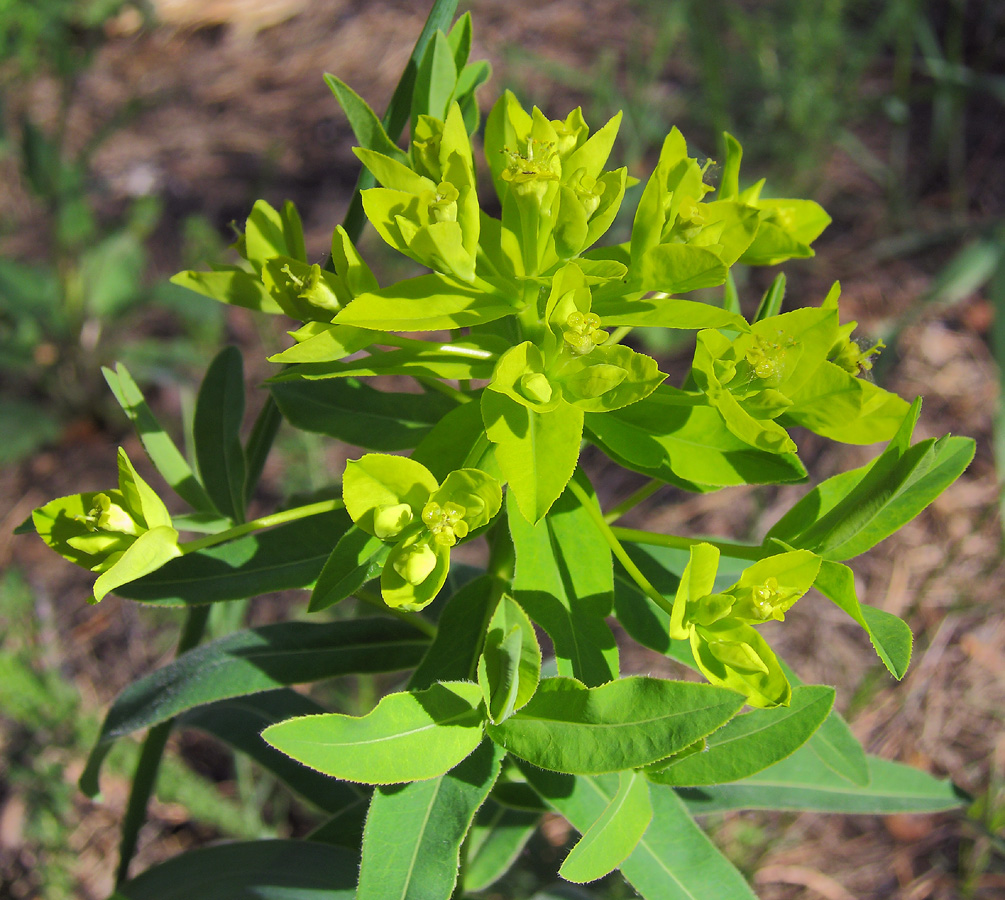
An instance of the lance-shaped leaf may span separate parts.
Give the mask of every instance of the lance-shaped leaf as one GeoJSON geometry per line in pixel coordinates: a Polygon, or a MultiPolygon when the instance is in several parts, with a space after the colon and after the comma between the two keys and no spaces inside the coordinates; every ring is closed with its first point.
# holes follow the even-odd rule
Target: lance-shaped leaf
{"type": "Polygon", "coordinates": [[[335,623],[290,622],[239,632],[189,651],[166,666],[133,683],[115,700],[107,715],[81,781],[81,789],[92,796],[97,793],[99,768],[112,742],[128,733],[163,722],[186,710],[223,699],[349,674],[371,673],[409,668],[422,658],[429,640],[408,625],[383,619],[360,619],[335,623]]]}
{"type": "Polygon", "coordinates": [[[224,303],[270,314],[281,314],[282,310],[257,276],[239,267],[223,267],[209,272],[184,271],[175,275],[170,279],[172,283],[224,303]]]}
{"type": "Polygon", "coordinates": [[[618,791],[602,814],[589,828],[569,853],[559,870],[559,875],[567,880],[580,883],[595,881],[617,868],[633,851],[649,825],[653,815],[648,785],[644,776],[636,771],[620,772],[618,791]]]}
{"type": "Polygon", "coordinates": [[[344,325],[336,325],[330,322],[308,321],[300,328],[289,333],[297,342],[291,347],[268,358],[271,363],[286,364],[327,362],[340,360],[369,346],[378,340],[379,334],[370,330],[344,325]]]}
{"type": "Polygon", "coordinates": [[[741,316],[724,308],[701,302],[667,297],[656,297],[648,298],[637,294],[614,298],[606,301],[596,300],[591,310],[600,317],[604,327],[634,326],[671,328],[676,329],[729,328],[739,331],[747,331],[749,327],[745,319],[741,316]]]}
{"type": "Polygon", "coordinates": [[[402,281],[383,289],[359,295],[334,318],[337,323],[385,331],[436,331],[491,322],[516,312],[501,289],[494,288],[486,282],[480,282],[478,287],[438,274],[430,274],[402,281]]]}
{"type": "Polygon", "coordinates": [[[459,341],[453,344],[432,343],[387,351],[377,351],[355,360],[300,364],[270,379],[270,383],[280,383],[304,379],[311,380],[382,375],[408,375],[419,377],[458,379],[482,379],[490,377],[496,361],[497,346],[485,347],[482,342],[459,341]]]}
{"type": "Polygon", "coordinates": [[[240,433],[244,410],[244,390],[242,356],[236,347],[230,346],[221,351],[209,366],[199,391],[194,418],[194,436],[196,457],[203,482],[215,506],[221,513],[235,521],[242,521],[244,514],[244,486],[246,465],[240,433]]]}
{"type": "Polygon", "coordinates": [[[910,436],[920,408],[920,401],[916,401],[897,434],[882,454],[866,466],[828,479],[808,494],[768,531],[767,538],[776,538],[792,546],[810,549],[826,559],[841,561],[857,556],[874,546],[917,515],[962,474],[973,458],[975,446],[971,438],[949,437],[928,439],[909,447],[910,436]]]}
{"type": "Polygon", "coordinates": [[[757,710],[738,716],[707,737],[705,749],[700,752],[672,758],[665,764],[647,771],[647,775],[653,782],[678,786],[716,784],[735,781],[760,771],[790,755],[806,742],[827,717],[833,705],[835,690],[825,686],[809,686],[794,688],[790,707],[757,710]]]}
{"type": "Polygon", "coordinates": [[[506,584],[490,575],[482,575],[465,584],[450,597],[439,616],[437,633],[425,656],[411,677],[408,686],[412,691],[426,689],[438,680],[474,681],[477,676],[478,662],[487,627],[506,584]]]}
{"type": "MultiPolygon", "coordinates": [[[[650,794],[653,816],[648,828],[630,855],[620,866],[621,872],[645,900],[691,900],[708,896],[723,900],[757,900],[741,874],[720,852],[689,815],[686,807],[669,787],[651,784],[650,794]]],[[[529,784],[577,829],[585,830],[600,816],[616,794],[619,784],[614,775],[578,776],[561,775],[521,765],[529,784]]]]}
{"type": "Polygon", "coordinates": [[[429,779],[445,773],[470,754],[482,739],[483,719],[480,690],[477,685],[459,682],[437,684],[425,691],[395,693],[384,697],[373,711],[361,718],[337,714],[300,717],[269,727],[262,737],[278,749],[312,768],[337,778],[371,784],[390,784],[429,779]]]}
{"type": "Polygon", "coordinates": [[[403,164],[407,165],[407,157],[388,136],[378,117],[364,100],[345,83],[333,75],[326,73],[323,78],[344,111],[357,141],[364,147],[391,157],[403,164]]]}
{"type": "Polygon", "coordinates": [[[242,599],[274,591],[309,587],[316,580],[331,550],[352,523],[347,514],[340,510],[293,522],[243,537],[171,560],[155,572],[115,589],[120,596],[146,603],[164,606],[199,605],[218,601],[242,599]]]}
{"type": "Polygon", "coordinates": [[[457,406],[450,398],[438,393],[414,394],[395,393],[377,390],[355,379],[339,379],[319,381],[295,381],[274,383],[268,386],[284,417],[297,428],[334,437],[353,445],[384,451],[414,448],[445,415],[457,406]]]}
{"type": "Polygon", "coordinates": [[[591,689],[570,678],[544,679],[531,702],[500,725],[487,725],[489,736],[517,756],[544,769],[581,774],[596,774],[643,766],[677,752],[729,720],[745,701],[741,695],[715,686],[633,676],[591,689]]]}
{"type": "Polygon", "coordinates": [[[204,512],[212,511],[214,507],[206,491],[173,441],[154,416],[146,402],[144,396],[124,364],[117,363],[115,369],[102,368],[102,372],[119,405],[132,422],[149,457],[157,470],[174,491],[195,509],[204,512]]]}
{"type": "Polygon", "coordinates": [[[262,900],[285,900],[289,898],[310,896],[312,900],[352,900],[355,896],[357,857],[346,849],[328,844],[298,840],[262,840],[223,844],[194,850],[174,857],[151,868],[117,888],[113,900],[181,900],[195,896],[208,900],[233,900],[237,898],[253,896],[262,900]]]}
{"type": "Polygon", "coordinates": [[[870,778],[867,785],[855,785],[840,776],[821,761],[808,744],[786,759],[754,775],[731,784],[679,789],[679,794],[694,815],[736,809],[762,809],[877,814],[929,812],[958,808],[971,800],[950,781],[938,779],[918,769],[870,755],[868,759],[870,778]]]}
{"type": "Polygon", "coordinates": [[[489,741],[483,741],[479,747],[450,771],[436,778],[412,783],[399,788],[375,789],[364,833],[357,900],[385,900],[390,896],[413,900],[450,900],[457,879],[460,848],[477,810],[485,800],[499,773],[503,750],[489,741]]]}
{"type": "Polygon", "coordinates": [[[845,612],[865,630],[878,656],[887,668],[898,680],[903,678],[910,663],[913,641],[913,636],[908,625],[895,615],[874,607],[861,605],[857,596],[853,571],[843,564],[824,559],[814,585],[818,590],[845,612]]]}
{"type": "Polygon", "coordinates": [[[540,813],[532,811],[513,809],[495,802],[490,798],[479,810],[469,832],[466,861],[462,873],[464,890],[469,892],[483,890],[503,877],[513,865],[536,830],[540,819],[540,813]]]}
{"type": "Polygon", "coordinates": [[[307,262],[301,219],[293,203],[289,201],[285,202],[281,210],[277,210],[264,200],[257,200],[246,222],[243,249],[246,257],[259,273],[268,259],[278,256],[286,256],[302,262],[307,262]]]}
{"type": "Polygon", "coordinates": [[[489,624],[482,653],[477,666],[478,682],[484,695],[489,720],[498,724],[524,706],[532,698],[540,679],[541,653],[533,626],[518,603],[505,594],[499,602],[489,624]]]}
{"type": "MultiPolygon", "coordinates": [[[[605,620],[612,607],[613,577],[610,548],[573,492],[566,491],[543,521],[533,526],[524,518],[511,494],[507,495],[508,521],[516,556],[513,590],[517,600],[534,621],[544,629],[552,640],[560,674],[574,677],[591,686],[603,684],[618,676],[618,651],[614,637],[605,620]]],[[[584,476],[582,485],[593,494],[584,476]]]]}

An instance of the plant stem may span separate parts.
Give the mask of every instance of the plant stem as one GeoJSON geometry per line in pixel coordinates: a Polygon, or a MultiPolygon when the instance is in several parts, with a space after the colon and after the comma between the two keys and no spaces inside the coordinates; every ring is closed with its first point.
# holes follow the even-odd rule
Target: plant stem
{"type": "Polygon", "coordinates": [[[576,481],[574,476],[569,483],[569,488],[581,502],[583,508],[592,518],[614,554],[630,576],[648,597],[668,614],[672,614],[673,604],[662,595],[647,579],[627,554],[615,533],[589,495],[576,481]]]}
{"type": "Polygon", "coordinates": [[[664,486],[664,482],[657,479],[652,479],[641,487],[620,503],[614,507],[603,517],[607,523],[612,523],[639,504],[655,493],[664,486]]]}
{"type": "MultiPolygon", "coordinates": [[[[119,862],[116,874],[116,887],[120,886],[126,881],[130,862],[135,851],[139,832],[146,818],[147,806],[155,785],[160,763],[174,720],[170,719],[150,728],[144,742],[135,770],[123,824],[119,853],[119,862]]],[[[177,657],[199,643],[204,633],[211,606],[207,605],[189,607],[176,650],[177,657]]]]}
{"type": "Polygon", "coordinates": [[[340,499],[333,499],[304,505],[257,518],[217,533],[208,535],[179,545],[182,554],[188,554],[241,536],[251,532],[344,508],[344,502],[340,499]]]}
{"type": "Polygon", "coordinates": [[[707,543],[719,549],[723,555],[735,558],[754,560],[760,560],[767,555],[762,547],[704,538],[695,538],[662,534],[641,530],[615,526],[610,529],[616,538],[637,543],[685,550],[698,543],[707,543]]]}
{"type": "Polygon", "coordinates": [[[364,588],[360,588],[354,592],[353,596],[362,601],[378,608],[384,612],[410,625],[431,638],[436,637],[437,629],[435,625],[415,613],[388,606],[379,596],[364,588]]]}

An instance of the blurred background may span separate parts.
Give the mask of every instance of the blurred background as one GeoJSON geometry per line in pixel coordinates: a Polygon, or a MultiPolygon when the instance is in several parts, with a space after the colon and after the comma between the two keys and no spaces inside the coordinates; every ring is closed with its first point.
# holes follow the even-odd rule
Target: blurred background
{"type": "MultiPolygon", "coordinates": [[[[875,377],[906,397],[926,395],[917,438],[953,432],[977,438],[978,455],[967,474],[916,521],[856,562],[861,598],[908,619],[916,636],[913,668],[894,685],[854,624],[819,598],[799,604],[771,641],[805,678],[839,685],[839,704],[868,750],[953,778],[976,801],[955,815],[868,817],[733,813],[705,823],[765,900],[1005,897],[1005,612],[998,465],[1005,464],[1005,425],[999,388],[1005,353],[1005,3],[987,0],[474,0],[474,58],[490,59],[495,77],[480,94],[484,112],[505,86],[557,119],[579,104],[595,128],[620,108],[626,115],[612,160],[644,180],[671,125],[681,127],[693,151],[715,158],[724,128],[744,144],[744,184],[766,176],[768,196],[812,196],[834,216],[812,260],[787,263],[788,307],[819,303],[833,280],[841,279],[843,316],[858,319],[862,334],[887,342],[875,377]]],[[[99,366],[124,361],[178,435],[207,362],[225,342],[243,347],[250,387],[270,374],[263,356],[284,346],[282,324],[218,305],[167,283],[171,273],[227,260],[227,246],[256,199],[295,200],[305,223],[309,256],[320,259],[348,204],[358,171],[351,131],[320,75],[332,71],[382,112],[426,16],[426,4],[394,0],[0,0],[0,898],[101,899],[110,893],[117,838],[137,744],[123,740],[112,758],[102,803],[86,801],[75,785],[106,706],[129,681],[170,658],[178,616],[109,597],[98,608],[85,605],[90,578],[57,560],[36,538],[11,536],[32,509],[53,497],[114,484],[116,444],[143,457],[101,378],[99,366]]],[[[135,870],[211,839],[304,833],[311,818],[262,775],[195,732],[174,735],[135,870]]],[[[636,522],[685,533],[756,539],[801,490],[761,488],[692,497],[663,491],[636,512],[636,522]]],[[[294,492],[316,490],[339,479],[339,454],[317,436],[283,431],[260,492],[263,511],[294,492]]],[[[534,893],[536,869],[558,860],[569,830],[558,820],[536,841],[512,881],[485,896],[516,899],[534,893]]],[[[216,634],[297,612],[303,597],[268,597],[214,611],[216,634]]],[[[829,446],[810,435],[799,443],[815,481],[864,462],[875,450],[829,446]]],[[[383,283],[409,273],[369,231],[361,244],[383,283]]],[[[650,336],[642,348],[673,365],[690,357],[686,338],[650,336]]],[[[606,500],[620,499],[639,483],[590,459],[606,500]]],[[[775,272],[739,272],[741,299],[753,305],[775,272]]],[[[632,892],[614,877],[582,896],[625,898],[632,892]]],[[[624,660],[628,671],[655,671],[660,663],[640,652],[624,660]]],[[[350,707],[375,686],[346,683],[340,697],[350,707]]]]}

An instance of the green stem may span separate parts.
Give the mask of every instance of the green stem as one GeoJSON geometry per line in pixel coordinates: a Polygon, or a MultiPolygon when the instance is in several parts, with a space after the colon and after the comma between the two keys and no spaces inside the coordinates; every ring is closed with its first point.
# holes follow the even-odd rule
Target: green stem
{"type": "Polygon", "coordinates": [[[179,545],[182,554],[188,554],[241,536],[254,531],[279,525],[343,508],[345,503],[340,499],[331,499],[293,508],[257,518],[217,533],[208,535],[179,545]]]}
{"type": "Polygon", "coordinates": [[[574,477],[569,483],[569,488],[580,501],[583,508],[593,520],[609,545],[615,556],[630,576],[648,597],[662,609],[672,616],[673,604],[662,595],[648,580],[630,558],[612,528],[587,492],[577,483],[574,477]]]}
{"type": "MultiPolygon", "coordinates": [[[[119,862],[116,874],[116,887],[120,886],[127,880],[129,865],[135,851],[139,832],[146,818],[146,810],[155,785],[160,763],[174,720],[169,719],[151,728],[144,742],[135,770],[123,823],[119,854],[119,862]]],[[[189,607],[175,655],[179,656],[199,643],[205,630],[211,605],[189,607]]]]}
{"type": "Polygon", "coordinates": [[[764,549],[760,546],[723,541],[705,538],[694,538],[675,535],[669,535],[615,526],[611,530],[615,538],[636,543],[686,550],[699,543],[706,543],[718,548],[723,555],[740,559],[759,560],[765,557],[764,549]]]}
{"type": "Polygon", "coordinates": [[[460,404],[469,402],[473,399],[469,394],[435,378],[416,377],[416,380],[425,387],[438,392],[455,400],[460,404]]]}
{"type": "Polygon", "coordinates": [[[611,333],[609,338],[604,342],[603,346],[612,346],[618,344],[633,330],[633,326],[621,326],[614,329],[611,333]]]}
{"type": "Polygon", "coordinates": [[[432,638],[436,637],[437,631],[436,626],[417,614],[389,606],[376,594],[364,588],[359,588],[354,594],[358,599],[380,609],[384,612],[408,624],[432,638]]]}
{"type": "Polygon", "coordinates": [[[622,502],[611,509],[604,517],[606,523],[612,523],[662,488],[665,483],[657,479],[653,479],[637,490],[622,502]]]}

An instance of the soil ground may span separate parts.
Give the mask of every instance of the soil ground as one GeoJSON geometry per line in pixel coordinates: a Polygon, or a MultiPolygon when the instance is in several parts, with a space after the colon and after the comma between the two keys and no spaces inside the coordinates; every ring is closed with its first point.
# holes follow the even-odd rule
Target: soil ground
{"type": "MultiPolygon", "coordinates": [[[[854,563],[863,601],[907,618],[915,634],[914,662],[899,685],[886,675],[861,632],[820,597],[800,603],[770,640],[806,680],[837,684],[839,702],[868,751],[918,766],[1000,806],[1005,759],[1005,622],[998,490],[992,448],[1000,378],[988,343],[994,310],[979,292],[946,307],[921,304],[944,256],[929,253],[880,258],[874,246],[889,235],[883,191],[841,150],[824,159],[818,198],[835,214],[835,223],[818,243],[815,261],[788,266],[790,296],[816,304],[834,278],[842,279],[844,315],[858,318],[865,333],[890,335],[884,385],[907,397],[926,396],[918,438],[957,432],[977,438],[977,457],[967,473],[917,520],[854,563]]],[[[382,110],[423,21],[420,6],[401,0],[271,0],[161,0],[162,27],[138,33],[122,18],[85,81],[72,125],[82,139],[132,96],[143,98],[143,110],[98,154],[96,189],[112,212],[138,193],[153,191],[165,200],[165,214],[154,245],[156,268],[165,275],[178,268],[180,222],[197,211],[220,228],[245,216],[255,198],[296,200],[307,229],[309,252],[319,257],[348,200],[357,173],[350,131],[319,75],[333,71],[382,110]]],[[[763,900],[1005,897],[1005,867],[1000,856],[981,862],[989,843],[975,819],[962,814],[885,817],[735,814],[709,822],[721,845],[750,874],[763,900]]],[[[11,538],[11,530],[46,499],[113,482],[115,442],[140,455],[122,429],[75,422],[58,442],[30,461],[0,471],[0,567],[21,572],[35,594],[46,667],[56,668],[81,693],[83,707],[96,716],[128,681],[168,658],[170,638],[141,608],[110,596],[98,608],[85,605],[87,578],[59,562],[33,537],[11,538]]],[[[642,23],[636,5],[595,0],[557,0],[549,4],[475,2],[475,57],[491,58],[496,73],[482,100],[514,81],[556,115],[592,97],[550,79],[535,58],[587,73],[603,53],[623,62],[642,23]]],[[[660,492],[624,524],[741,539],[760,535],[802,488],[689,496],[660,492]]],[[[100,805],[77,796],[65,826],[80,900],[107,897],[127,783],[112,778],[100,805]]],[[[0,773],[0,898],[47,897],[33,877],[38,850],[23,839],[26,798],[0,773]]],[[[212,837],[193,823],[185,807],[158,803],[142,836],[139,867],[212,837]]],[[[44,232],[15,181],[5,173],[0,206],[22,224],[3,239],[3,254],[31,260],[44,232]]],[[[1001,143],[977,143],[968,174],[985,185],[969,212],[979,221],[1002,213],[1001,143]]],[[[863,463],[874,450],[823,445],[810,435],[800,441],[815,480],[863,463]]],[[[260,332],[241,311],[227,311],[227,337],[248,349],[249,381],[261,380],[260,332]]],[[[628,474],[607,470],[601,484],[607,503],[624,496],[641,482],[628,474]]],[[[279,460],[265,472],[264,501],[279,497],[292,460],[279,460]]],[[[917,208],[921,226],[938,221],[949,201],[936,187],[917,208]]],[[[167,381],[158,394],[159,411],[168,420],[180,408],[179,394],[167,381]]],[[[655,672],[661,662],[646,653],[626,650],[625,669],[655,672]]],[[[51,85],[39,81],[27,99],[37,110],[52,102],[51,85]]],[[[272,618],[282,600],[266,600],[249,611],[255,624],[272,618]]],[[[867,121],[858,128],[861,139],[882,148],[883,128],[867,121]]],[[[58,756],[68,782],[80,774],[81,757],[58,756]]],[[[340,451],[322,450],[321,462],[335,475],[340,451]]],[[[673,92],[678,75],[670,62],[662,87],[673,92]]],[[[182,746],[198,762],[200,747],[182,746]]]]}

